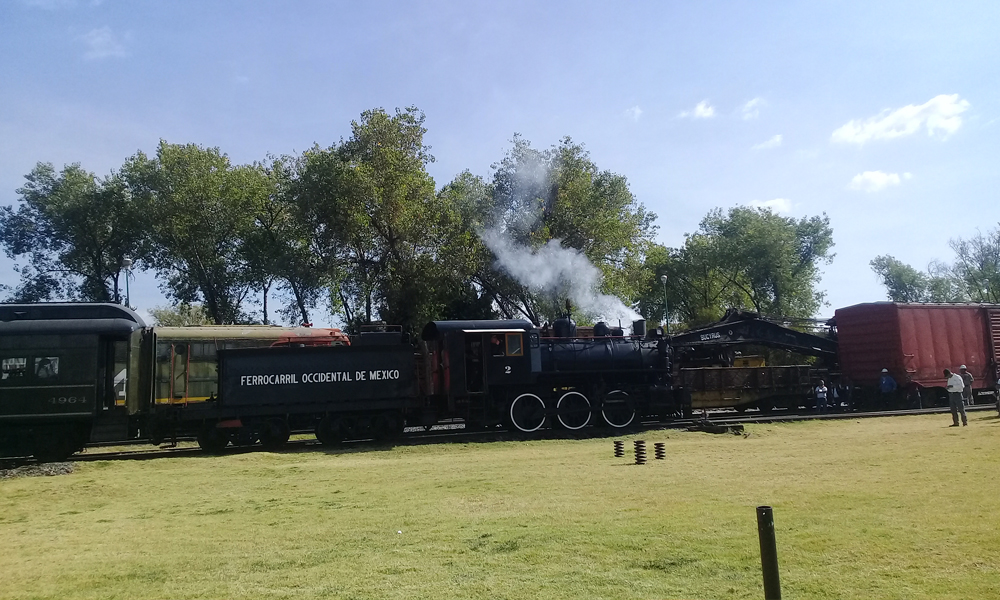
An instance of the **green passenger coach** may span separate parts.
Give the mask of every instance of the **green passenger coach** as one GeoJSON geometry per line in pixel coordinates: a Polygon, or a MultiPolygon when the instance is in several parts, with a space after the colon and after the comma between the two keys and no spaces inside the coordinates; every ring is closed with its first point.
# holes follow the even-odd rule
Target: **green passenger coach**
{"type": "Polygon", "coordinates": [[[133,311],[120,305],[48,303],[26,305],[10,304],[0,305],[0,455],[12,456],[32,454],[43,460],[61,459],[80,449],[89,441],[124,439],[128,436],[129,416],[140,410],[141,390],[148,387],[150,373],[144,373],[140,365],[149,364],[152,348],[145,333],[145,322],[133,311]]]}

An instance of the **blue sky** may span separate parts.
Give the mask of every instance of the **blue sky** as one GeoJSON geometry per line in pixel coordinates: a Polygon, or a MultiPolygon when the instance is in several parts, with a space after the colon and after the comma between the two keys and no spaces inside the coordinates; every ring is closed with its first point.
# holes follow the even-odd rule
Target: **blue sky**
{"type": "MultiPolygon", "coordinates": [[[[153,152],[159,140],[217,146],[239,163],[331,144],[349,135],[351,121],[368,108],[416,106],[426,113],[427,141],[436,160],[429,168],[439,188],[464,169],[488,177],[516,131],[541,148],[568,136],[584,144],[599,167],[625,175],[636,197],[658,215],[658,240],[676,247],[711,208],[762,204],[794,218],[828,213],[834,230],[836,259],[824,269],[825,317],[838,307],[885,298],[868,264],[876,255],[888,253],[920,269],[933,259],[952,260],[948,239],[997,228],[996,198],[1000,183],[1000,3],[994,2],[403,2],[250,2],[82,0],[0,0],[0,204],[14,203],[24,176],[37,162],[78,163],[103,176],[138,150],[153,152]]],[[[150,273],[133,283],[132,302],[142,309],[165,303],[150,273]]],[[[16,282],[10,260],[0,259],[0,284],[16,282]]]]}

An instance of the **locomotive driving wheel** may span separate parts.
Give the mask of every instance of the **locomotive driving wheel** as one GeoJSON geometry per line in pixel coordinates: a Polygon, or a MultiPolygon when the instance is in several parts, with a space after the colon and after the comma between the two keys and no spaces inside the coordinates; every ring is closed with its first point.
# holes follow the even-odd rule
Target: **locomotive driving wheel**
{"type": "Polygon", "coordinates": [[[537,395],[529,393],[525,393],[516,397],[511,404],[508,411],[511,425],[518,430],[527,433],[533,432],[538,430],[544,425],[545,419],[545,406],[543,401],[537,395]]]}
{"type": "Polygon", "coordinates": [[[622,390],[614,390],[606,395],[601,409],[601,413],[604,423],[614,428],[622,429],[627,427],[632,424],[636,416],[636,412],[632,401],[628,394],[622,390]]]}
{"type": "Polygon", "coordinates": [[[560,397],[557,403],[557,419],[560,425],[569,430],[579,430],[589,424],[592,414],[592,410],[590,401],[583,393],[572,391],[564,394],[560,397]]]}

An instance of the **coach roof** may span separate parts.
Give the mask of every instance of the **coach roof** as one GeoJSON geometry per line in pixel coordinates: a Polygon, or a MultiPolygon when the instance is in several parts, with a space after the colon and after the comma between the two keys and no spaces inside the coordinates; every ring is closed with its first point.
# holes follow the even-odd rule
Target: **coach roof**
{"type": "Polygon", "coordinates": [[[519,320],[475,320],[453,321],[436,321],[428,323],[423,329],[421,337],[424,341],[431,341],[439,339],[446,334],[457,331],[481,331],[485,333],[503,331],[527,331],[533,329],[534,325],[529,321],[520,318],[519,320]]]}
{"type": "Polygon", "coordinates": [[[37,304],[0,304],[0,334],[6,335],[43,334],[94,334],[127,335],[134,331],[145,327],[144,321],[133,311],[126,307],[114,304],[78,303],[41,303],[37,304]]]}

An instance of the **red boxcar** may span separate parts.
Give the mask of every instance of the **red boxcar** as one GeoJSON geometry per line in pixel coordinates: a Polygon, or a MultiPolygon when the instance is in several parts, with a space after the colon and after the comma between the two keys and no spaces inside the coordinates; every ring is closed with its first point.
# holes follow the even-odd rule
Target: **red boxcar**
{"type": "Polygon", "coordinates": [[[992,390],[996,387],[1000,340],[1000,305],[972,304],[907,304],[886,302],[860,304],[836,310],[835,319],[838,334],[840,363],[843,374],[857,386],[878,386],[882,368],[888,369],[902,389],[914,384],[926,388],[944,388],[943,369],[948,368],[955,372],[964,364],[975,378],[974,390],[992,390]]]}

